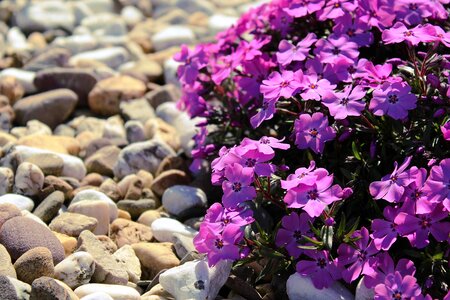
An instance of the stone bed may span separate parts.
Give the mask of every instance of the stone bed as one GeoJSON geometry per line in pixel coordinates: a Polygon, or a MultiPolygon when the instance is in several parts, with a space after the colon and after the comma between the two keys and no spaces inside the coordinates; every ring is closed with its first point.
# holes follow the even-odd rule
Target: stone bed
{"type": "Polygon", "coordinates": [[[212,41],[215,34],[233,24],[241,13],[256,4],[249,0],[154,0],[4,1],[0,3],[0,299],[96,299],[215,299],[223,285],[228,299],[262,299],[262,294],[230,275],[231,263],[222,262],[212,269],[194,250],[192,241],[207,206],[215,201],[206,173],[194,179],[188,171],[189,155],[196,123],[175,107],[181,93],[175,76],[177,64],[172,58],[182,43],[189,44],[212,41]]]}

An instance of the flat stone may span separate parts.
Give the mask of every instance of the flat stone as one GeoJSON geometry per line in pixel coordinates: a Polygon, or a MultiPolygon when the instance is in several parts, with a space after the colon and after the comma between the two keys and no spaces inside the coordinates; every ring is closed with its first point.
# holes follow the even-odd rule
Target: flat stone
{"type": "Polygon", "coordinates": [[[71,68],[51,68],[49,69],[45,69],[37,72],[34,82],[37,89],[42,92],[60,88],[69,89],[77,94],[79,101],[78,105],[86,105],[87,103],[88,95],[98,81],[98,76],[93,72],[95,71],[71,68]]]}
{"type": "Polygon", "coordinates": [[[134,289],[130,287],[125,286],[121,286],[106,284],[96,284],[92,283],[90,284],[84,285],[76,289],[75,292],[76,295],[81,298],[99,292],[105,293],[109,295],[112,299],[117,300],[140,300],[140,294],[134,289]]]}
{"type": "Polygon", "coordinates": [[[49,153],[38,153],[40,154],[35,154],[28,157],[25,161],[33,164],[39,167],[44,174],[44,175],[48,175],[61,176],[64,166],[64,162],[62,158],[55,154],[49,153]]]}
{"type": "Polygon", "coordinates": [[[118,261],[122,263],[123,267],[126,269],[129,276],[129,282],[137,283],[140,279],[142,274],[140,262],[133,249],[130,245],[124,245],[113,254],[113,255],[118,261]]]}
{"type": "Polygon", "coordinates": [[[155,34],[152,38],[152,42],[157,52],[158,51],[163,50],[169,48],[173,46],[177,46],[181,44],[192,44],[195,40],[195,36],[191,29],[187,27],[182,26],[178,26],[170,26],[166,28],[155,34]]]}
{"type": "Polygon", "coordinates": [[[175,153],[168,145],[161,141],[157,140],[151,140],[144,142],[136,143],[128,146],[122,149],[117,162],[114,168],[114,175],[120,179],[128,175],[136,173],[140,170],[145,170],[151,173],[155,173],[161,161],[168,155],[175,156],[175,153]]]}
{"type": "MultiPolygon", "coordinates": [[[[200,204],[201,207],[206,205],[202,203],[206,201],[206,196],[203,191],[199,189],[190,187],[185,185],[185,184],[189,183],[189,179],[186,173],[180,170],[169,170],[163,172],[156,177],[153,182],[151,188],[154,193],[160,197],[167,193],[166,198],[166,204],[168,199],[177,201],[177,205],[185,201],[179,201],[179,195],[183,195],[185,193],[192,198],[197,195],[197,198],[202,197],[201,201],[198,201],[199,199],[195,199],[197,204],[200,204]]],[[[191,198],[187,202],[193,202],[191,198]]],[[[179,208],[180,211],[184,208],[179,208]]]]}
{"type": "Polygon", "coordinates": [[[98,222],[96,218],[91,217],[81,214],[68,212],[64,212],[52,220],[49,226],[50,229],[54,231],[68,235],[68,236],[77,237],[81,234],[82,231],[87,230],[93,232],[97,226],[98,222]]]}
{"type": "Polygon", "coordinates": [[[346,289],[341,283],[335,282],[332,286],[328,288],[320,289],[315,288],[313,284],[311,279],[305,276],[301,276],[299,273],[294,273],[288,278],[286,285],[286,289],[289,299],[322,300],[336,299],[343,300],[353,300],[354,298],[351,292],[346,289]]]}
{"type": "Polygon", "coordinates": [[[41,53],[34,57],[23,66],[23,69],[37,72],[43,69],[51,68],[55,67],[59,67],[67,65],[69,59],[72,53],[68,50],[63,48],[54,48],[41,53]]]}
{"type": "Polygon", "coordinates": [[[117,244],[118,248],[120,248],[125,245],[130,245],[135,243],[144,242],[150,242],[153,237],[150,227],[128,220],[118,218],[112,223],[110,227],[110,235],[112,240],[117,244]]]}
{"type": "Polygon", "coordinates": [[[154,209],[156,208],[156,204],[155,200],[151,199],[142,199],[138,200],[122,200],[117,203],[118,208],[119,208],[126,211],[131,215],[132,219],[136,219],[143,213],[148,210],[154,209]]]}
{"type": "Polygon", "coordinates": [[[78,96],[72,91],[68,89],[56,89],[54,90],[27,97],[20,100],[14,104],[14,108],[16,115],[16,120],[19,124],[24,125],[30,120],[36,119],[53,128],[62,123],[68,118],[73,111],[78,101],[78,96]]]}
{"type": "Polygon", "coordinates": [[[96,238],[94,234],[89,231],[83,231],[80,235],[78,240],[79,246],[78,251],[85,251],[91,254],[95,261],[96,266],[94,274],[92,278],[93,282],[100,283],[113,284],[126,285],[128,281],[128,273],[123,269],[121,264],[116,261],[112,255],[107,252],[100,241],[96,238]]]}
{"type": "Polygon", "coordinates": [[[108,66],[109,67],[114,69],[129,60],[129,55],[127,51],[122,47],[109,47],[107,48],[102,48],[90,51],[82,52],[75,55],[70,58],[69,63],[70,65],[75,66],[83,61],[94,61],[99,62],[108,66]]]}
{"type": "Polygon", "coordinates": [[[176,256],[172,250],[172,243],[139,243],[131,245],[134,250],[141,263],[142,269],[143,274],[142,279],[151,279],[159,272],[164,269],[169,269],[173,267],[178,266],[180,261],[176,256]]]}
{"type": "MultiPolygon", "coordinates": [[[[22,137],[17,142],[18,145],[22,145],[36,148],[62,154],[78,155],[80,151],[80,145],[78,141],[73,137],[61,136],[52,136],[50,130],[49,134],[34,134],[22,137]]],[[[61,156],[60,158],[64,160],[61,156]]],[[[30,121],[29,123],[34,121],[30,121]]]]}
{"type": "Polygon", "coordinates": [[[5,204],[10,204],[16,206],[18,209],[23,210],[32,211],[34,207],[34,202],[30,198],[23,196],[15,194],[6,194],[2,196],[0,196],[0,205],[5,204]]]}
{"type": "Polygon", "coordinates": [[[65,196],[64,198],[64,193],[60,191],[55,191],[45,198],[38,206],[34,211],[33,214],[40,218],[43,222],[47,223],[51,221],[57,214],[59,210],[62,206],[64,202],[65,196]]]}
{"type": "Polygon", "coordinates": [[[70,288],[74,289],[82,285],[89,283],[94,273],[95,269],[95,263],[94,259],[90,253],[82,251],[80,251],[72,254],[56,265],[54,269],[55,273],[55,278],[67,284],[70,288]]]}
{"type": "Polygon", "coordinates": [[[96,113],[105,116],[111,116],[120,113],[120,104],[121,102],[142,97],[146,91],[146,85],[141,81],[125,75],[118,76],[107,78],[102,80],[97,83],[89,94],[88,101],[90,109],[96,113]]]}
{"type": "Polygon", "coordinates": [[[197,231],[189,227],[174,219],[168,218],[160,218],[152,221],[151,228],[155,239],[161,242],[172,242],[175,232],[189,237],[194,237],[197,233],[197,231]]]}
{"type": "Polygon", "coordinates": [[[123,102],[120,103],[120,111],[125,120],[136,120],[145,123],[149,119],[154,117],[155,115],[154,109],[153,109],[145,98],[140,98],[132,100],[123,102]]]}
{"type": "Polygon", "coordinates": [[[31,286],[14,278],[6,276],[0,275],[0,293],[3,299],[20,300],[29,300],[31,291],[31,286]]]}
{"type": "Polygon", "coordinates": [[[64,249],[59,241],[47,227],[29,218],[18,216],[10,219],[4,223],[0,230],[0,243],[3,244],[10,254],[13,260],[18,259],[23,254],[29,250],[36,247],[47,247],[52,253],[54,263],[58,263],[64,259],[64,249]]]}
{"type": "Polygon", "coordinates": [[[144,126],[141,121],[135,120],[130,120],[125,123],[125,128],[127,139],[130,144],[138,142],[142,142],[146,140],[147,140],[145,133],[144,126]]]}
{"type": "Polygon", "coordinates": [[[69,206],[78,203],[76,202],[87,201],[98,201],[103,202],[108,204],[109,210],[109,218],[110,222],[111,222],[117,218],[117,207],[116,203],[109,198],[109,197],[102,193],[98,191],[94,190],[85,190],[76,194],[76,195],[72,200],[70,205],[69,206]]]}
{"type": "Polygon", "coordinates": [[[113,171],[114,166],[118,158],[121,149],[116,146],[112,145],[111,146],[107,146],[100,149],[89,157],[85,162],[88,172],[93,172],[98,173],[102,175],[112,177],[114,176],[113,171]]]}
{"type": "Polygon", "coordinates": [[[72,290],[66,285],[60,281],[49,277],[44,277],[37,278],[34,282],[33,280],[30,297],[30,300],[52,300],[56,299],[67,300],[78,300],[78,298],[72,290]]]}
{"type": "Polygon", "coordinates": [[[40,169],[35,164],[25,162],[20,164],[16,171],[15,178],[14,193],[21,194],[27,196],[33,196],[37,195],[42,188],[44,183],[44,175],[40,169]]]}
{"type": "Polygon", "coordinates": [[[159,276],[159,281],[163,288],[170,293],[177,299],[215,299],[219,291],[225,283],[230,274],[232,264],[232,260],[222,260],[215,266],[210,268],[206,260],[197,260],[195,261],[187,262],[182,265],[173,268],[166,271],[159,276]]]}
{"type": "Polygon", "coordinates": [[[19,257],[14,264],[14,268],[16,269],[18,279],[28,284],[32,284],[34,280],[43,276],[53,277],[54,273],[54,267],[53,263],[52,254],[47,248],[43,247],[37,247],[29,250],[19,257]]]}
{"type": "Polygon", "coordinates": [[[17,278],[16,271],[11,261],[11,258],[7,250],[4,246],[0,244],[0,276],[8,276],[13,278],[17,278]]]}

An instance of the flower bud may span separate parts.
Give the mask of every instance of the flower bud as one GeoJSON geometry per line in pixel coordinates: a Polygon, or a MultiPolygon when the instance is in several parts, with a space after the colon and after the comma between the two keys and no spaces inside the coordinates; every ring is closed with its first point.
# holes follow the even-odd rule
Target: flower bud
{"type": "Polygon", "coordinates": [[[421,146],[416,149],[416,154],[423,154],[425,150],[425,147],[423,146],[421,146]]]}
{"type": "Polygon", "coordinates": [[[339,136],[338,140],[339,142],[343,142],[348,139],[352,135],[353,131],[351,129],[347,128],[345,128],[342,134],[339,136]]]}
{"type": "Polygon", "coordinates": [[[324,222],[326,226],[331,226],[335,225],[335,221],[333,217],[330,217],[326,218],[324,222]]]}
{"type": "Polygon", "coordinates": [[[440,82],[439,77],[435,76],[437,75],[432,74],[428,74],[427,77],[427,83],[428,83],[434,88],[439,88],[440,86],[440,82]]]}
{"type": "Polygon", "coordinates": [[[446,110],[442,108],[441,108],[437,110],[436,111],[433,115],[434,118],[438,118],[442,116],[446,113],[446,110]]]}
{"type": "Polygon", "coordinates": [[[353,190],[351,188],[347,187],[343,189],[342,192],[342,198],[345,199],[349,197],[353,194],[353,190]]]}

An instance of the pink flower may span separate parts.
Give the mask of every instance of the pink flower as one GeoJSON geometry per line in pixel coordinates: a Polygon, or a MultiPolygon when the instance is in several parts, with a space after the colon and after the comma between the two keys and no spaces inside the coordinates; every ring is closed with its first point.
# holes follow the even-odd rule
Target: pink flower
{"type": "Polygon", "coordinates": [[[440,203],[442,202],[447,211],[450,212],[450,158],[446,158],[439,163],[439,165],[431,167],[430,175],[425,184],[423,191],[425,193],[427,193],[429,201],[433,203],[440,203]]]}
{"type": "Polygon", "coordinates": [[[330,35],[327,39],[320,39],[316,44],[316,48],[313,53],[320,56],[319,57],[323,63],[327,63],[334,64],[339,58],[343,58],[349,63],[353,63],[357,59],[359,55],[358,46],[356,43],[349,41],[349,39],[346,35],[338,36],[334,35],[330,35]]]}
{"type": "Polygon", "coordinates": [[[436,40],[435,27],[429,24],[423,26],[419,25],[409,30],[402,22],[397,22],[391,29],[387,29],[383,31],[382,36],[383,41],[387,44],[398,43],[406,41],[413,45],[417,45],[421,42],[432,42],[436,40]]]}
{"type": "Polygon", "coordinates": [[[313,237],[313,235],[310,229],[309,221],[310,222],[314,221],[308,214],[304,213],[299,214],[295,213],[291,213],[291,214],[283,217],[281,221],[281,226],[278,230],[275,240],[276,247],[284,247],[291,257],[297,258],[306,251],[298,247],[301,244],[303,236],[313,237]]]}
{"type": "Polygon", "coordinates": [[[306,255],[313,260],[301,260],[297,263],[296,268],[297,273],[301,275],[312,279],[313,284],[317,289],[321,289],[330,287],[333,283],[341,277],[340,272],[335,260],[332,259],[327,251],[323,250],[321,251],[308,252],[306,255]]]}
{"type": "Polygon", "coordinates": [[[419,286],[416,282],[417,281],[415,277],[409,275],[403,276],[397,271],[393,274],[388,274],[386,277],[385,282],[377,285],[374,290],[375,294],[374,300],[381,300],[404,299],[414,299],[415,296],[419,296],[421,294],[421,290],[419,286]]]}
{"type": "Polygon", "coordinates": [[[256,128],[260,126],[260,125],[263,121],[272,119],[276,109],[275,107],[277,100],[273,99],[268,99],[270,100],[264,100],[263,103],[260,108],[259,107],[257,113],[250,118],[250,122],[253,128],[256,128]]]}
{"type": "Polygon", "coordinates": [[[313,13],[320,10],[324,5],[325,4],[325,0],[301,0],[297,1],[292,1],[292,2],[288,8],[284,8],[284,11],[291,16],[297,18],[305,16],[313,13]]]}
{"type": "Polygon", "coordinates": [[[319,79],[317,74],[311,74],[303,76],[303,82],[301,83],[304,90],[300,95],[303,100],[320,100],[322,96],[323,96],[327,93],[332,91],[337,85],[331,85],[327,79],[319,79]]]}
{"type": "Polygon", "coordinates": [[[344,119],[348,116],[360,116],[365,107],[365,102],[360,100],[365,97],[366,93],[361,86],[357,86],[352,89],[352,85],[347,85],[342,92],[332,92],[326,93],[322,100],[323,104],[328,107],[331,115],[336,119],[344,119]]]}
{"type": "Polygon", "coordinates": [[[296,72],[290,71],[283,71],[280,73],[275,71],[271,73],[267,79],[262,81],[262,84],[260,88],[261,93],[264,95],[264,99],[271,100],[278,100],[280,97],[289,98],[295,94],[297,90],[301,87],[301,83],[303,75],[302,71],[300,70],[296,72]]]}
{"type": "Polygon", "coordinates": [[[357,5],[358,5],[358,9],[356,18],[372,27],[374,26],[380,29],[391,26],[395,17],[392,5],[383,0],[373,0],[369,1],[365,0],[358,0],[357,5]]]}
{"type": "Polygon", "coordinates": [[[386,114],[396,120],[403,119],[408,116],[408,111],[416,108],[417,97],[413,94],[410,94],[411,88],[406,82],[398,82],[392,83],[387,82],[373,92],[373,97],[370,102],[369,109],[372,110],[374,115],[381,116],[386,114]]]}
{"type": "Polygon", "coordinates": [[[347,12],[351,12],[355,10],[356,8],[354,1],[342,0],[330,0],[325,2],[327,3],[326,4],[324,8],[318,12],[317,11],[317,16],[318,20],[323,21],[327,19],[335,19],[342,16],[347,12]]]}
{"type": "Polygon", "coordinates": [[[301,114],[294,124],[295,139],[295,143],[299,149],[305,149],[309,148],[316,153],[322,153],[324,148],[325,142],[335,139],[336,133],[332,127],[328,126],[328,120],[322,113],[318,112],[312,115],[306,114],[301,114]]]}
{"type": "Polygon", "coordinates": [[[399,213],[399,209],[396,209],[390,206],[386,206],[383,212],[384,219],[374,219],[372,222],[371,228],[373,232],[370,237],[373,238],[374,244],[377,249],[387,251],[397,239],[398,235],[397,226],[394,222],[395,216],[399,213]]]}
{"type": "Polygon", "coordinates": [[[443,135],[443,137],[446,141],[450,141],[450,120],[448,121],[442,126],[440,126],[441,131],[443,135]]]}
{"type": "Polygon", "coordinates": [[[277,60],[281,65],[285,66],[289,64],[293,61],[302,61],[306,59],[310,50],[311,45],[317,41],[316,35],[313,33],[309,33],[304,39],[297,43],[297,45],[295,46],[286,40],[282,40],[279,45],[278,51],[276,54],[277,60]]]}
{"type": "Polygon", "coordinates": [[[224,206],[228,208],[237,206],[244,201],[251,200],[256,197],[256,193],[255,188],[249,185],[253,182],[253,168],[243,167],[239,163],[235,163],[225,168],[225,174],[226,180],[222,183],[222,187],[224,194],[222,200],[224,206]]]}

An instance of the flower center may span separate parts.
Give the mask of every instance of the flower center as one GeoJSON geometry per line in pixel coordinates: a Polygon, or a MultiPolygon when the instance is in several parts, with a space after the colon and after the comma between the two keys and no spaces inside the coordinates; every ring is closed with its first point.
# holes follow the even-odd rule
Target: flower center
{"type": "Polygon", "coordinates": [[[429,218],[427,218],[423,216],[419,222],[419,226],[420,225],[422,229],[425,229],[431,226],[431,219],[429,218]]]}
{"type": "Polygon", "coordinates": [[[419,199],[422,195],[422,192],[416,189],[412,194],[411,192],[411,198],[415,200],[419,199]]]}
{"type": "Polygon", "coordinates": [[[289,84],[289,82],[285,81],[284,81],[280,83],[280,87],[284,88],[288,86],[289,84]]]}
{"type": "Polygon", "coordinates": [[[396,182],[398,179],[397,175],[393,175],[392,177],[391,175],[390,181],[391,179],[392,183],[396,182]]]}
{"type": "Polygon", "coordinates": [[[228,224],[231,222],[230,218],[226,217],[228,218],[225,218],[222,220],[223,224],[227,225],[228,224]]]}
{"type": "Polygon", "coordinates": [[[395,291],[392,295],[392,299],[401,300],[402,298],[402,293],[398,291],[395,291]]]}
{"type": "Polygon", "coordinates": [[[250,158],[248,158],[245,163],[247,167],[254,167],[256,163],[256,159],[250,158]]]}
{"type": "Polygon", "coordinates": [[[299,230],[295,230],[293,236],[297,241],[301,239],[302,235],[302,234],[299,230]]]}
{"type": "Polygon", "coordinates": [[[394,223],[391,223],[390,226],[392,232],[396,232],[396,226],[398,226],[394,223]]]}
{"type": "Polygon", "coordinates": [[[356,68],[353,66],[349,66],[347,69],[347,70],[350,74],[354,74],[356,72],[356,68]]]}
{"type": "Polygon", "coordinates": [[[235,192],[237,192],[241,191],[242,187],[242,184],[239,182],[234,182],[232,186],[232,190],[235,192]]]}
{"type": "Polygon", "coordinates": [[[348,104],[349,100],[348,98],[343,98],[345,99],[340,100],[340,104],[343,105],[347,106],[346,105],[348,104]]]}
{"type": "Polygon", "coordinates": [[[261,144],[269,144],[270,142],[271,141],[267,138],[263,137],[260,141],[261,144]]]}
{"type": "Polygon", "coordinates": [[[317,85],[313,83],[311,83],[310,86],[311,89],[316,89],[317,87],[317,85]]]}
{"type": "Polygon", "coordinates": [[[358,259],[362,261],[366,260],[367,254],[367,253],[364,249],[363,251],[359,251],[358,255],[358,259]]]}
{"type": "Polygon", "coordinates": [[[413,10],[417,10],[418,9],[418,5],[415,3],[411,3],[409,6],[410,9],[413,10]]]}
{"type": "Polygon", "coordinates": [[[327,264],[325,259],[323,258],[319,258],[317,261],[317,266],[318,266],[323,269],[324,268],[325,268],[327,264]]]}
{"type": "Polygon", "coordinates": [[[334,47],[334,50],[333,48],[332,52],[334,55],[338,55],[340,53],[340,49],[338,47],[334,47]]]}
{"type": "Polygon", "coordinates": [[[339,2],[338,2],[334,4],[334,8],[339,8],[341,6],[339,2]]]}
{"type": "Polygon", "coordinates": [[[318,131],[316,128],[312,128],[311,130],[310,128],[309,134],[314,138],[316,138],[319,132],[318,131]]]}
{"type": "Polygon", "coordinates": [[[216,239],[215,242],[215,244],[214,244],[217,249],[219,249],[223,248],[224,244],[223,245],[223,240],[221,239],[216,239]]]}
{"type": "Polygon", "coordinates": [[[410,30],[408,30],[404,32],[404,36],[407,37],[414,36],[414,33],[410,30]]]}
{"type": "Polygon", "coordinates": [[[347,35],[350,37],[353,37],[355,34],[355,30],[353,28],[349,28],[347,31],[347,35]]]}
{"type": "Polygon", "coordinates": [[[392,94],[388,96],[389,100],[388,99],[389,103],[394,104],[398,102],[398,96],[394,94],[392,94]]]}
{"type": "Polygon", "coordinates": [[[311,190],[307,192],[308,198],[308,199],[312,200],[316,200],[317,199],[319,194],[318,195],[318,191],[315,189],[313,190],[311,190]]]}

